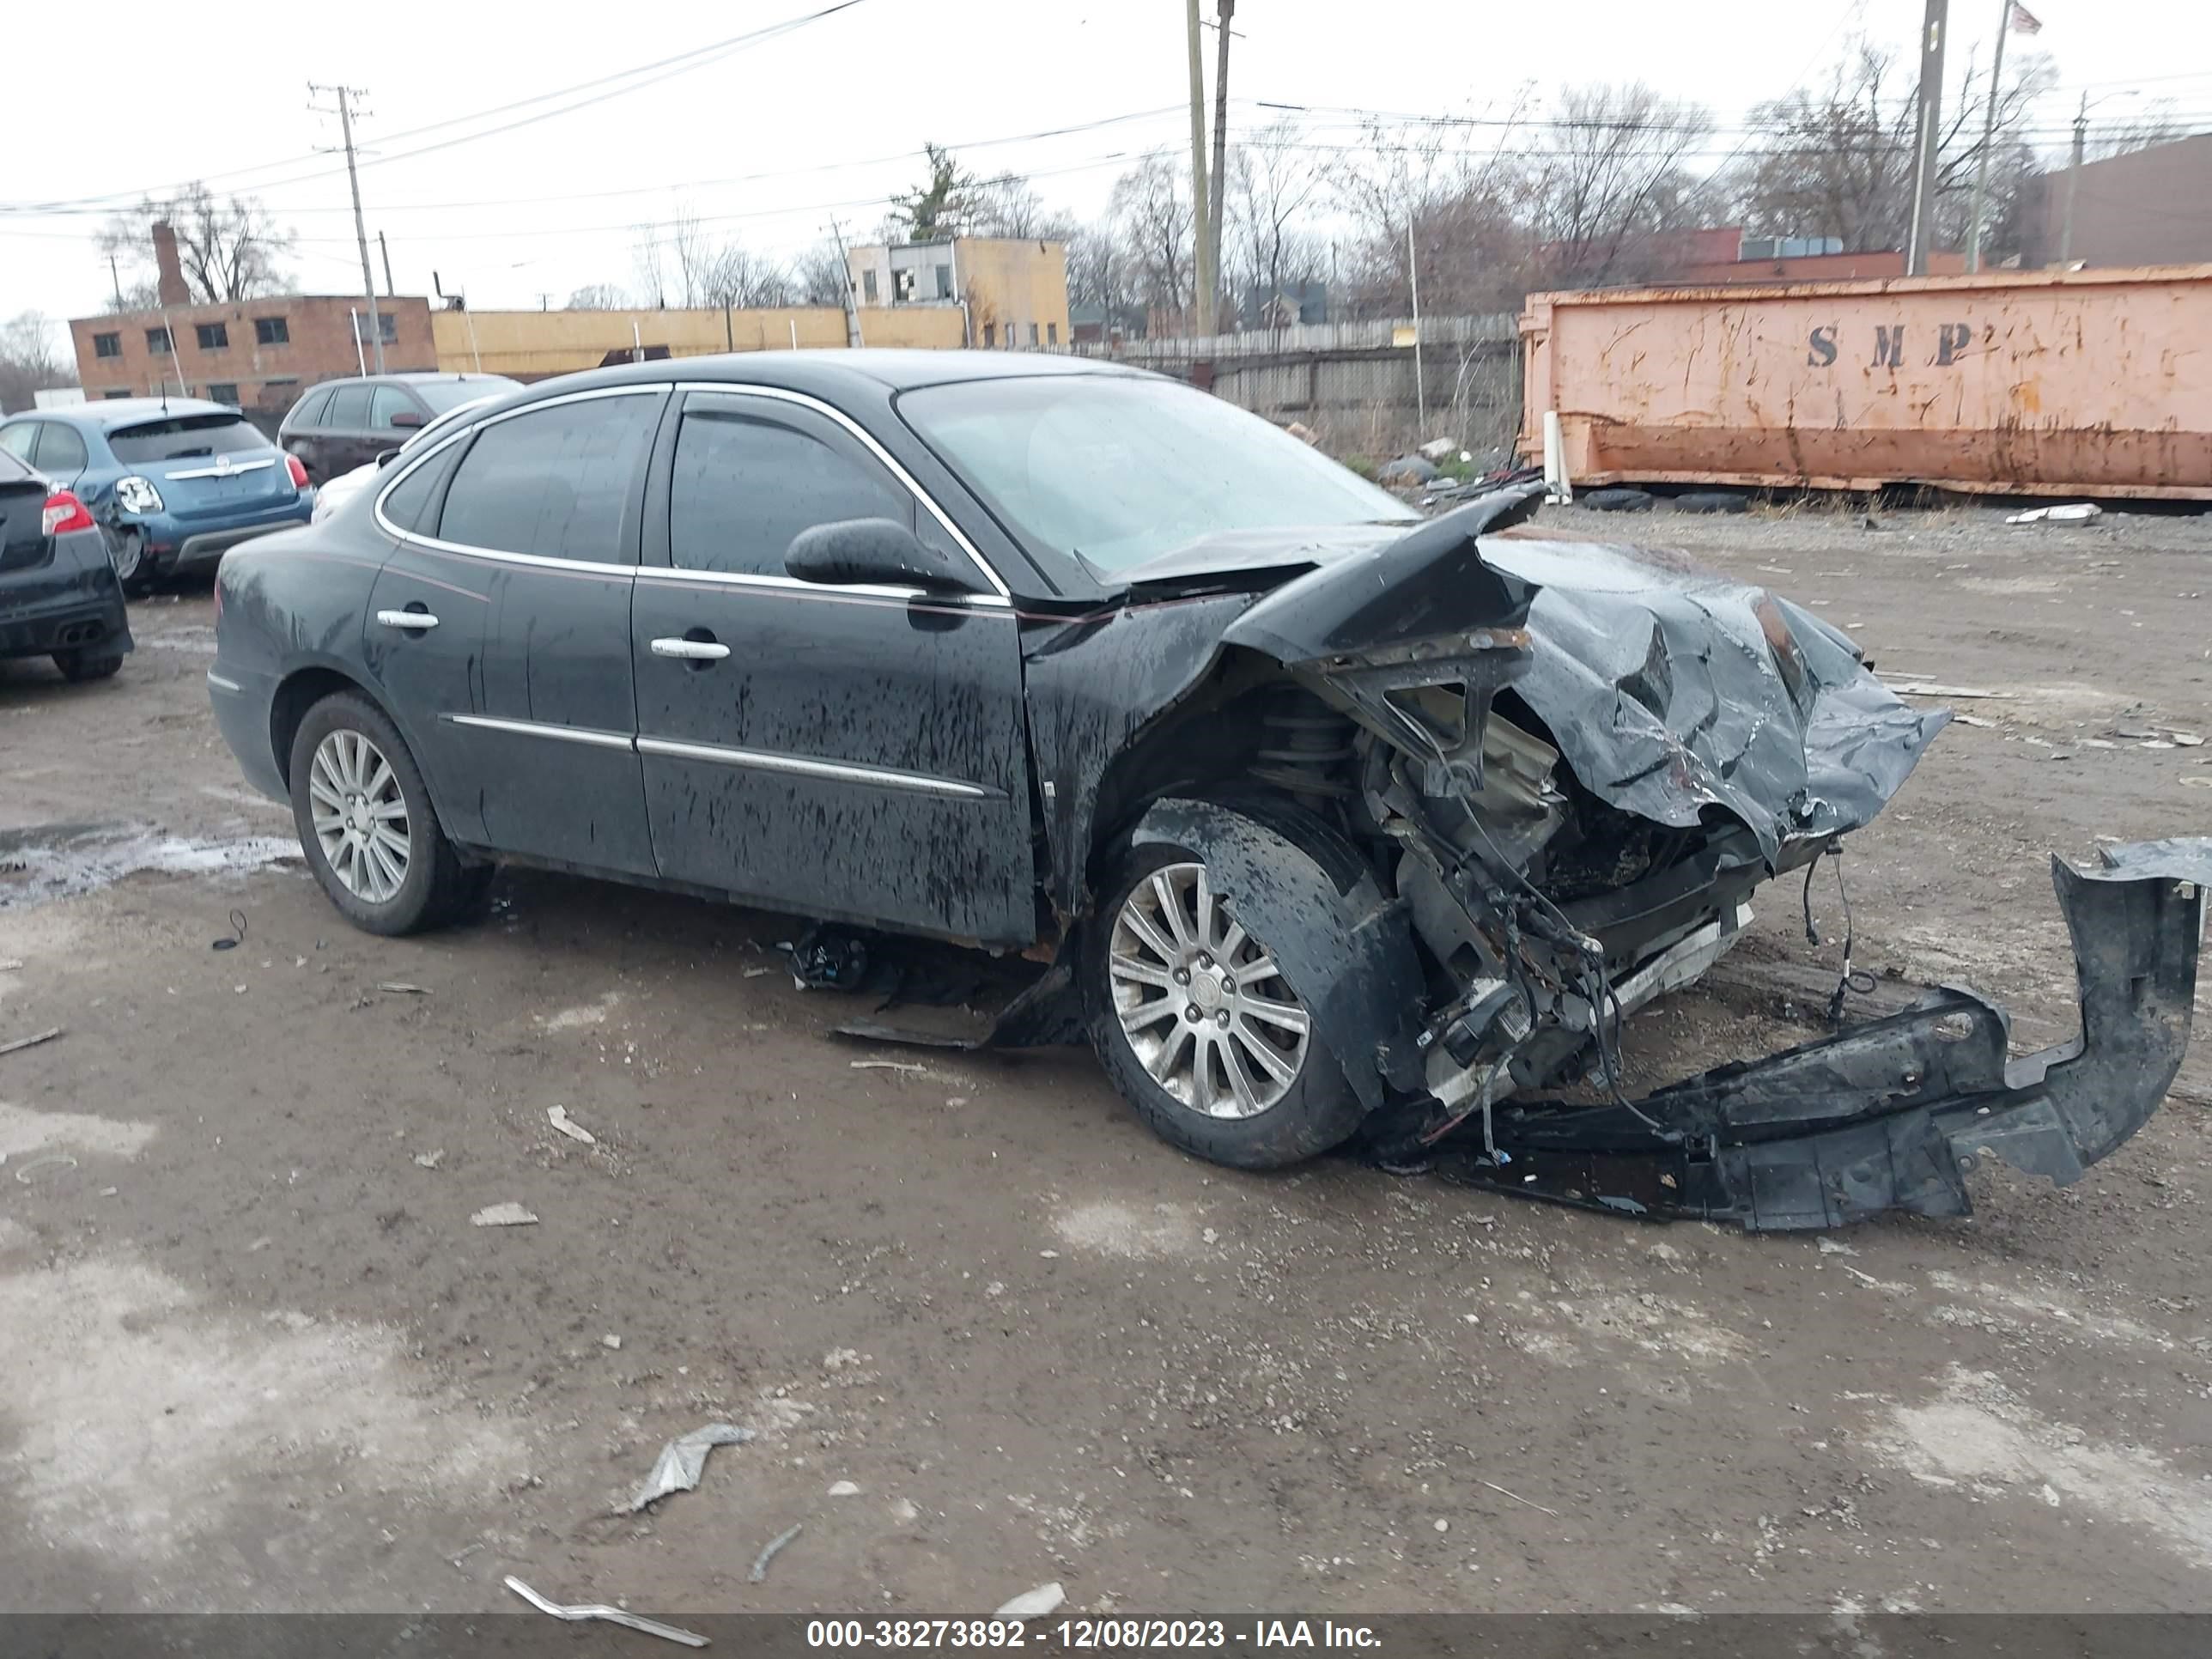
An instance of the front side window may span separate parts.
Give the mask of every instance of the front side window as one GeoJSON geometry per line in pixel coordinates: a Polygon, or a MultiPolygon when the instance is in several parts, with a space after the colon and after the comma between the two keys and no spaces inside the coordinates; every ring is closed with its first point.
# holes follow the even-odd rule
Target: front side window
{"type": "Polygon", "coordinates": [[[121,353],[119,332],[97,332],[92,337],[96,358],[118,358],[121,353]]]}
{"type": "Polygon", "coordinates": [[[390,429],[395,425],[394,416],[405,413],[415,414],[420,419],[421,411],[410,398],[396,386],[379,386],[374,389],[368,424],[380,430],[390,429]]]}
{"type": "Polygon", "coordinates": [[[1267,422],[1208,393],[1170,382],[1116,375],[1056,375],[969,380],[914,390],[900,397],[899,411],[913,428],[1030,544],[1079,558],[1100,574],[1119,574],[1216,535],[1246,530],[1419,522],[1418,513],[1267,422]]]}
{"type": "Polygon", "coordinates": [[[217,322],[196,325],[198,345],[203,350],[214,350],[228,349],[227,324],[217,322]]]}
{"type": "Polygon", "coordinates": [[[860,518],[889,518],[905,525],[912,522],[911,501],[879,468],[789,425],[731,410],[693,406],[685,414],[677,442],[670,501],[672,561],[678,568],[743,574],[783,575],[785,552],[799,532],[817,525],[860,518]]]}
{"type": "Polygon", "coordinates": [[[483,428],[463,458],[447,494],[438,535],[447,542],[486,550],[604,562],[627,562],[637,482],[659,403],[656,394],[591,398],[522,413],[483,428]]]}
{"type": "Polygon", "coordinates": [[[280,345],[289,343],[289,324],[286,317],[258,317],[255,320],[256,343],[261,345],[280,345]]]}

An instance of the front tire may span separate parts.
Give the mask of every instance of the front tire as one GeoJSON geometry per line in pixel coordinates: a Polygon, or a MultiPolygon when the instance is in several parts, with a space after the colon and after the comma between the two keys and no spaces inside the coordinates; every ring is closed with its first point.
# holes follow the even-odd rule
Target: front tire
{"type": "MultiPolygon", "coordinates": [[[[1356,1130],[1364,1110],[1316,1029],[1300,990],[1284,978],[1266,943],[1248,932],[1210,880],[1204,847],[1146,845],[1127,853],[1079,950],[1093,1048],[1116,1088],[1164,1139],[1208,1161],[1249,1170],[1294,1165],[1343,1142],[1356,1130]]],[[[1264,836],[1273,832],[1254,822],[1250,830],[1264,836]]]]}
{"type": "Polygon", "coordinates": [[[443,832],[419,769],[394,724],[364,696],[341,691],[310,708],[293,739],[289,776],[295,825],[309,866],[335,907],[354,925],[371,933],[394,937],[435,928],[458,920],[480,899],[492,873],[490,866],[468,866],[443,832]]]}

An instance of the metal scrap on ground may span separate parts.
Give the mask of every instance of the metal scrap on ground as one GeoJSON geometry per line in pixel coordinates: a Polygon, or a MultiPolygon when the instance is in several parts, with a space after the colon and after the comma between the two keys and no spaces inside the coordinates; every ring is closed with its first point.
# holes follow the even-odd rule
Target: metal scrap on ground
{"type": "Polygon", "coordinates": [[[1060,1607],[1066,1600],[1063,1586],[1055,1580],[1013,1597],[995,1610],[991,1617],[1000,1620],[1038,1618],[1048,1615],[1060,1607]]]}
{"type": "Polygon", "coordinates": [[[519,1203],[509,1201],[486,1207],[474,1213],[471,1218],[471,1224],[481,1227],[509,1226],[536,1224],[540,1218],[519,1203]]]}
{"type": "Polygon", "coordinates": [[[596,1137],[570,1118],[562,1105],[556,1104],[547,1109],[548,1120],[552,1127],[565,1136],[586,1146],[596,1146],[596,1137]]]}
{"type": "Polygon", "coordinates": [[[0,1044],[0,1055],[10,1054],[46,1042],[64,1034],[65,1028],[57,1027],[0,1044]]]}
{"type": "Polygon", "coordinates": [[[725,1423],[714,1422],[670,1441],[663,1447],[650,1472],[626,1506],[627,1512],[635,1513],[670,1493],[694,1489],[700,1480],[709,1452],[716,1446],[745,1443],[755,1437],[752,1430],[725,1423]]]}
{"type": "Polygon", "coordinates": [[[507,1587],[543,1613],[569,1622],[597,1620],[611,1623],[691,1647],[708,1646],[708,1638],[605,1604],[581,1604],[565,1606],[553,1602],[511,1574],[503,1578],[507,1587]]]}
{"type": "Polygon", "coordinates": [[[748,1582],[757,1584],[764,1582],[768,1568],[776,1555],[802,1533],[802,1523],[793,1525],[770,1540],[757,1556],[748,1576],[748,1582]]]}

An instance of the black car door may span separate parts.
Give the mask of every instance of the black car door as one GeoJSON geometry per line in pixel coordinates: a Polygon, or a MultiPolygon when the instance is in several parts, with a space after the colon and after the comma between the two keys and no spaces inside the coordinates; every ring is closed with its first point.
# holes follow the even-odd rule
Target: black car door
{"type": "Polygon", "coordinates": [[[654,852],[662,876],[748,897],[783,910],[1017,945],[1036,938],[1030,789],[1017,620],[1005,595],[927,596],[904,587],[810,585],[786,574],[782,557],[794,534],[815,524],[867,517],[896,518],[959,560],[981,564],[878,446],[825,405],[786,393],[690,390],[660,434],[632,626],[640,751],[654,852]]]}
{"type": "Polygon", "coordinates": [[[380,575],[370,627],[411,634],[425,644],[443,633],[447,613],[481,629],[471,648],[471,702],[439,712],[439,744],[465,776],[462,815],[480,821],[482,842],[501,851],[581,869],[650,876],[655,868],[635,751],[629,623],[647,463],[667,387],[616,387],[550,398],[488,420],[475,430],[444,489],[434,537],[410,538],[380,575]],[[418,605],[437,618],[428,624],[404,613],[418,605]]]}

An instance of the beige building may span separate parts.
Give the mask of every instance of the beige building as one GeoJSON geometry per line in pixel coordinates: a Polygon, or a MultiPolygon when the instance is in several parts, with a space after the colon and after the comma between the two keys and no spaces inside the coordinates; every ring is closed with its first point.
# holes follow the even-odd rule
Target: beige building
{"type": "MultiPolygon", "coordinates": [[[[848,343],[848,319],[836,306],[756,309],[497,311],[442,310],[430,314],[440,371],[496,374],[526,381],[639,358],[658,360],[749,350],[845,348],[848,343]]],[[[954,349],[963,344],[963,319],[957,311],[864,307],[859,313],[864,344],[954,349]]]]}
{"type": "MultiPolygon", "coordinates": [[[[847,260],[856,300],[863,308],[886,307],[897,315],[934,311],[959,316],[965,343],[979,348],[1054,347],[1071,342],[1064,243],[1030,239],[959,237],[942,241],[866,246],[851,248],[847,260]]],[[[865,343],[890,343],[868,335],[863,321],[865,343]]]]}

